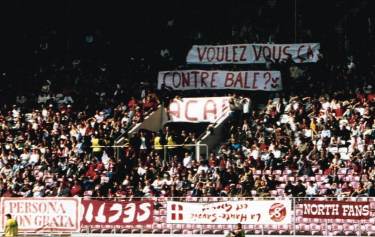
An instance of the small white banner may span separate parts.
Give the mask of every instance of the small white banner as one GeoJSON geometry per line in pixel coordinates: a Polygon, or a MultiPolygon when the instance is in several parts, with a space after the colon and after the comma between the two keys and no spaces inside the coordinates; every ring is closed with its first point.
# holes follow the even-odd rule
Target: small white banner
{"type": "Polygon", "coordinates": [[[239,223],[244,224],[291,224],[291,202],[288,200],[268,200],[266,201],[232,201],[208,203],[175,202],[171,201],[167,202],[167,223],[178,224],[235,224],[239,223]]]}
{"type": "Polygon", "coordinates": [[[281,75],[280,71],[215,71],[193,70],[182,70],[180,71],[163,71],[158,73],[158,89],[161,89],[163,84],[168,87],[172,88],[174,90],[194,90],[198,89],[205,90],[219,90],[226,89],[256,91],[278,91],[282,90],[281,75]]]}
{"type": "Polygon", "coordinates": [[[55,197],[53,198],[2,198],[1,203],[2,223],[1,227],[2,231],[5,225],[6,219],[4,215],[8,213],[12,215],[17,221],[20,232],[48,232],[46,233],[55,232],[75,232],[80,230],[79,207],[79,198],[63,198],[55,197]]]}
{"type": "Polygon", "coordinates": [[[295,63],[313,63],[318,61],[318,56],[320,47],[320,43],[304,43],[300,44],[245,44],[223,45],[193,45],[188,54],[186,59],[188,64],[254,64],[265,63],[267,58],[280,61],[290,57],[295,63]]]}
{"type": "Polygon", "coordinates": [[[227,115],[230,111],[229,104],[230,97],[198,97],[196,98],[189,98],[175,99],[170,103],[168,113],[169,111],[169,122],[191,122],[193,123],[206,122],[214,123],[220,118],[227,115]]]}

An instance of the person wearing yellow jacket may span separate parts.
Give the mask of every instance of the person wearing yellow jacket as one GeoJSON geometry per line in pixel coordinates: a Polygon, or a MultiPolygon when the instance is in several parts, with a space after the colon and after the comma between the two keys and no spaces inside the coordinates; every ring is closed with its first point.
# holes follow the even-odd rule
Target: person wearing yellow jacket
{"type": "Polygon", "coordinates": [[[92,150],[93,155],[99,160],[101,161],[102,156],[103,154],[103,150],[101,146],[100,148],[101,144],[102,146],[101,141],[97,135],[94,135],[91,140],[92,150]]]}
{"type": "Polygon", "coordinates": [[[4,230],[4,235],[2,236],[9,237],[14,237],[18,235],[18,224],[16,220],[12,218],[11,214],[6,214],[7,221],[6,222],[4,230]]]}
{"type": "Polygon", "coordinates": [[[157,150],[161,150],[163,149],[162,140],[161,142],[161,138],[159,135],[155,137],[154,140],[154,149],[157,150]]]}

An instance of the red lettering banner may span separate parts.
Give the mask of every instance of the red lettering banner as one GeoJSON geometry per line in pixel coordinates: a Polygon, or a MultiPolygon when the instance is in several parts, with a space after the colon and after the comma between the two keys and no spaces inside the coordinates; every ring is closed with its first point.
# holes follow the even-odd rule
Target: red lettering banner
{"type": "Polygon", "coordinates": [[[122,228],[128,225],[136,225],[153,224],[153,211],[154,209],[153,202],[149,201],[130,202],[126,201],[115,201],[93,200],[82,200],[83,212],[83,216],[81,222],[81,227],[102,228],[122,228]]]}
{"type": "Polygon", "coordinates": [[[304,43],[300,44],[247,44],[225,45],[194,45],[187,54],[187,63],[190,64],[254,64],[265,63],[268,58],[274,61],[279,61],[290,58],[297,63],[314,63],[318,61],[318,56],[320,47],[320,43],[304,43]]]}
{"type": "Polygon", "coordinates": [[[215,71],[193,70],[182,70],[180,71],[163,71],[158,73],[158,89],[161,89],[163,84],[175,90],[194,90],[198,89],[207,90],[234,89],[232,90],[265,91],[278,91],[282,90],[281,75],[280,71],[215,71]]]}
{"type": "Polygon", "coordinates": [[[370,202],[360,202],[338,201],[304,201],[302,205],[303,205],[303,217],[308,218],[342,219],[369,219],[371,213],[370,206],[370,202]]]}
{"type": "Polygon", "coordinates": [[[191,122],[195,123],[202,122],[206,122],[215,123],[219,119],[229,114],[230,110],[229,103],[230,97],[198,97],[196,98],[189,98],[175,99],[170,103],[169,108],[169,121],[178,122],[191,122]]]}

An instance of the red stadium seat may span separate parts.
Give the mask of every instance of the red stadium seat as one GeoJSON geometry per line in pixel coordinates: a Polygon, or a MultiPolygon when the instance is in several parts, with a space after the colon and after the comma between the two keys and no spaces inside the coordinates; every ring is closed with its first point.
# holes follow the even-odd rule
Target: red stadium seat
{"type": "Polygon", "coordinates": [[[278,225],[265,225],[264,227],[265,233],[268,233],[266,234],[270,235],[278,233],[278,225]]]}
{"type": "Polygon", "coordinates": [[[371,224],[366,224],[366,231],[368,236],[375,236],[375,225],[371,224]]]}
{"type": "Polygon", "coordinates": [[[324,227],[320,224],[318,224],[312,223],[314,224],[310,224],[310,231],[312,235],[318,235],[322,234],[323,230],[324,227]]]}
{"type": "Polygon", "coordinates": [[[182,234],[187,235],[192,235],[193,234],[192,230],[187,230],[183,229],[182,232],[182,234]]]}
{"type": "Polygon", "coordinates": [[[291,233],[291,229],[289,228],[292,226],[286,225],[278,225],[278,234],[281,235],[286,235],[291,233]]]}
{"type": "Polygon", "coordinates": [[[354,235],[355,233],[355,229],[354,227],[356,226],[349,224],[343,224],[343,229],[344,235],[348,236],[349,235],[354,235]]]}
{"type": "Polygon", "coordinates": [[[284,189],[277,189],[278,195],[282,197],[285,196],[284,189]]]}
{"type": "Polygon", "coordinates": [[[282,171],[280,170],[273,170],[272,173],[273,175],[277,175],[281,176],[282,175],[282,171]]]}
{"type": "Polygon", "coordinates": [[[276,190],[271,190],[270,193],[271,197],[277,197],[278,195],[278,191],[276,190]]]}
{"type": "Polygon", "coordinates": [[[102,228],[101,233],[114,233],[114,229],[103,229],[102,228]]]}
{"type": "Polygon", "coordinates": [[[93,229],[92,228],[91,233],[101,233],[101,229],[93,229]]]}
{"type": "Polygon", "coordinates": [[[154,226],[152,225],[145,225],[144,227],[143,225],[142,232],[142,233],[147,234],[152,233],[154,226]]]}
{"type": "Polygon", "coordinates": [[[265,175],[272,175],[272,171],[270,170],[266,170],[262,173],[265,175]]]}
{"type": "Polygon", "coordinates": [[[203,235],[208,234],[213,234],[213,232],[214,232],[212,228],[204,228],[202,232],[202,234],[205,234],[203,235]]]}
{"type": "Polygon", "coordinates": [[[346,175],[348,170],[348,168],[340,168],[339,170],[338,168],[337,174],[340,175],[346,175]]]}
{"type": "Polygon", "coordinates": [[[162,232],[162,225],[160,224],[154,224],[153,226],[152,233],[155,234],[161,234],[162,232]]]}
{"type": "Polygon", "coordinates": [[[316,181],[316,177],[314,176],[310,176],[312,177],[308,177],[307,180],[307,181],[311,181],[315,182],[316,181]]]}

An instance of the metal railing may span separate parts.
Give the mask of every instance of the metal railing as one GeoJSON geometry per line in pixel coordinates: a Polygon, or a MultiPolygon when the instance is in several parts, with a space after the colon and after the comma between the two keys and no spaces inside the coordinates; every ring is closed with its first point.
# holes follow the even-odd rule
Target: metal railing
{"type": "Polygon", "coordinates": [[[119,149],[121,148],[128,147],[125,145],[96,145],[94,146],[90,146],[90,148],[113,148],[114,154],[115,159],[116,157],[116,161],[119,161],[119,156],[120,152],[119,149]]]}
{"type": "Polygon", "coordinates": [[[200,147],[205,147],[206,153],[206,160],[208,160],[208,145],[206,144],[200,144],[196,143],[198,144],[189,144],[171,145],[162,145],[163,147],[163,155],[164,161],[169,161],[168,154],[168,148],[184,148],[195,147],[195,152],[196,160],[199,161],[200,159],[200,147]]]}

